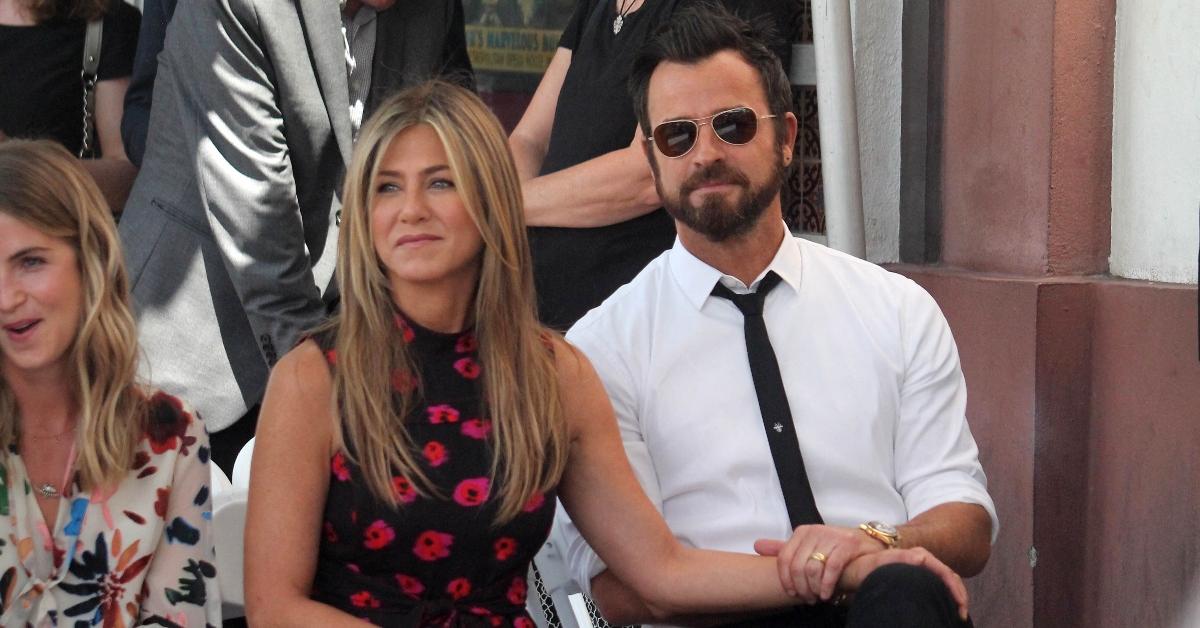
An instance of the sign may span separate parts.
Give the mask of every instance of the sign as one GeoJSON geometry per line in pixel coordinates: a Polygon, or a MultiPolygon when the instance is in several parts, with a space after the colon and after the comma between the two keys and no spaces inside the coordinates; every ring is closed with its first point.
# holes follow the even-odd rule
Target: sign
{"type": "Polygon", "coordinates": [[[467,46],[472,65],[477,70],[542,74],[550,62],[557,48],[561,30],[520,27],[466,25],[467,46]]]}

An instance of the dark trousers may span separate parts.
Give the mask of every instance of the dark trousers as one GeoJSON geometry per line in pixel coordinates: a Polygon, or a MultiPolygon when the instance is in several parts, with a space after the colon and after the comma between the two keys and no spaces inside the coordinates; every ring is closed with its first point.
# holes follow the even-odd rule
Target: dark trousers
{"type": "Polygon", "coordinates": [[[227,476],[232,477],[233,466],[237,456],[241,449],[255,434],[260,406],[256,404],[243,417],[224,429],[210,434],[211,459],[227,476]]]}
{"type": "Polygon", "coordinates": [[[956,628],[972,628],[970,620],[964,622],[958,617],[956,604],[942,581],[930,571],[924,568],[905,564],[890,564],[879,568],[870,574],[847,606],[837,608],[831,604],[821,604],[813,606],[798,606],[786,613],[728,624],[725,628],[956,628]]]}

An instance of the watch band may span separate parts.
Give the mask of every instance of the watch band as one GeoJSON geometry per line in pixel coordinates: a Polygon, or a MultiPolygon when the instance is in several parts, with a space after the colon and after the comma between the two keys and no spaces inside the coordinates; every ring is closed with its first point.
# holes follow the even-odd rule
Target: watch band
{"type": "Polygon", "coordinates": [[[894,549],[898,547],[900,539],[900,535],[897,529],[893,526],[889,524],[877,521],[870,521],[859,525],[859,529],[869,536],[885,544],[890,549],[894,549]]]}

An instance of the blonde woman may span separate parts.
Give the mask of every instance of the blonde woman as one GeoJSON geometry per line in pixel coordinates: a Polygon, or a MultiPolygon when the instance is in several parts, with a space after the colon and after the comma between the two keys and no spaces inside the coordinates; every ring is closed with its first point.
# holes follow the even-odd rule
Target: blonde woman
{"type": "Polygon", "coordinates": [[[0,473],[0,625],[37,627],[85,624],[111,626],[142,624],[203,626],[220,622],[209,528],[208,446],[203,424],[178,399],[136,385],[137,337],[128,300],[128,284],[111,214],[91,178],[66,150],[48,141],[8,141],[0,149],[0,473]]]}
{"type": "Polygon", "coordinates": [[[597,552],[662,615],[789,605],[772,558],[687,550],[676,542],[638,485],[626,460],[607,396],[586,359],[536,320],[518,176],[498,122],[473,94],[446,84],[432,83],[405,91],[385,104],[362,129],[348,173],[338,263],[342,300],[340,316],[279,361],[268,385],[254,455],[246,543],[247,608],[252,626],[358,625],[362,619],[389,626],[533,626],[525,608],[527,566],[548,532],[558,495],[597,552]]]}

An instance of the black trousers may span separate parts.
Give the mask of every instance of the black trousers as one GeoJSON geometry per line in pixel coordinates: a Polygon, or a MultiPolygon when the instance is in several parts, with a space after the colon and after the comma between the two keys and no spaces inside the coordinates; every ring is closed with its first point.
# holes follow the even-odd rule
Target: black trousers
{"type": "Polygon", "coordinates": [[[224,429],[210,434],[211,457],[213,462],[228,476],[232,478],[233,466],[237,456],[241,449],[255,434],[260,406],[256,404],[243,417],[224,429]]]}
{"type": "Polygon", "coordinates": [[[904,564],[889,564],[870,573],[848,606],[836,607],[830,604],[797,607],[785,613],[728,624],[726,628],[971,628],[973,624],[958,617],[956,604],[941,579],[926,568],[904,564]]]}

